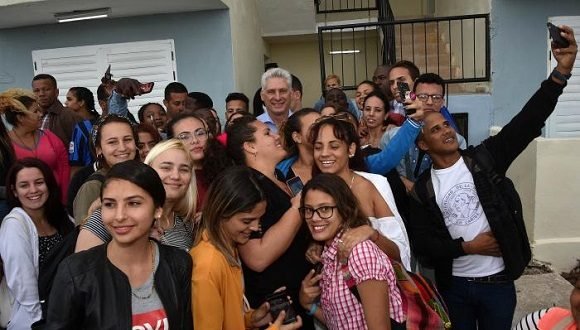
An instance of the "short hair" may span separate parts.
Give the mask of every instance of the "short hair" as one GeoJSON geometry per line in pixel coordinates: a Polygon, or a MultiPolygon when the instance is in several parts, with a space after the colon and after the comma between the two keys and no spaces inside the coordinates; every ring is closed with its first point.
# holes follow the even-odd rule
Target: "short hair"
{"type": "Polygon", "coordinates": [[[193,160],[188,147],[183,144],[179,139],[170,139],[159,143],[152,148],[143,162],[151,167],[155,159],[163,153],[169,150],[177,150],[182,151],[185,155],[187,160],[190,165],[191,173],[191,177],[188,188],[184,197],[177,203],[176,208],[177,213],[187,221],[193,220],[197,209],[197,196],[198,194],[197,189],[196,176],[193,167],[193,160]]]}
{"type": "Polygon", "coordinates": [[[53,76],[49,74],[46,74],[42,73],[44,74],[39,74],[33,77],[32,82],[40,80],[50,80],[54,87],[55,88],[57,88],[57,82],[54,76],[53,76]]]}
{"type": "Polygon", "coordinates": [[[100,84],[97,89],[97,97],[98,101],[106,101],[109,99],[110,95],[110,94],[107,90],[106,86],[104,84],[100,84]]]}
{"type": "Polygon", "coordinates": [[[140,122],[144,122],[145,118],[144,115],[144,111],[150,106],[158,106],[164,113],[165,111],[165,110],[162,105],[158,103],[150,102],[151,103],[147,103],[141,106],[138,111],[138,118],[140,122]]]}
{"type": "Polygon", "coordinates": [[[228,236],[225,231],[223,225],[234,216],[242,212],[249,212],[253,210],[259,202],[266,201],[265,194],[261,188],[259,183],[252,171],[248,168],[244,166],[235,166],[225,170],[213,181],[208,190],[205,198],[201,224],[203,231],[198,232],[194,245],[197,245],[202,239],[202,232],[205,232],[211,242],[224,256],[230,265],[240,267],[235,249],[229,242],[228,236]]]}
{"type": "Polygon", "coordinates": [[[266,71],[263,75],[262,73],[261,82],[261,86],[262,90],[266,90],[267,81],[272,78],[280,78],[285,80],[289,88],[291,88],[292,84],[292,79],[291,75],[287,70],[280,68],[273,68],[266,71]]]}
{"type": "Polygon", "coordinates": [[[249,99],[245,94],[237,92],[233,92],[228,94],[225,100],[226,104],[231,101],[238,100],[244,102],[246,105],[247,110],[249,107],[249,99]]]}
{"type": "Polygon", "coordinates": [[[397,62],[390,67],[389,72],[395,68],[402,68],[407,69],[411,78],[413,81],[417,79],[420,75],[420,71],[418,67],[412,62],[407,60],[402,60],[397,62]]]}
{"type": "Polygon", "coordinates": [[[332,79],[335,79],[340,86],[341,84],[341,80],[339,76],[335,74],[331,74],[327,76],[324,81],[324,86],[326,86],[327,82],[332,79]]]}
{"type": "Polygon", "coordinates": [[[8,172],[6,179],[6,195],[9,207],[22,207],[21,202],[12,192],[16,185],[17,176],[20,171],[26,168],[36,168],[41,172],[48,190],[48,197],[46,203],[42,206],[48,223],[56,229],[60,234],[64,235],[72,231],[74,226],[69,220],[66,209],[61,202],[61,192],[53,172],[47,164],[36,158],[28,158],[19,159],[14,163],[8,172]]]}
{"type": "Polygon", "coordinates": [[[184,84],[177,82],[170,82],[165,88],[164,95],[164,99],[168,101],[169,101],[171,97],[170,93],[188,93],[188,91],[184,84]]]}
{"type": "Polygon", "coordinates": [[[195,103],[195,108],[213,108],[213,101],[209,95],[205,93],[201,92],[191,92],[187,95],[191,98],[194,99],[195,103]]]}
{"type": "Polygon", "coordinates": [[[254,134],[258,130],[254,123],[258,120],[253,116],[244,116],[234,120],[230,126],[226,127],[226,133],[228,138],[227,145],[227,153],[234,162],[239,165],[245,165],[246,157],[243,146],[245,142],[254,142],[255,140],[254,134]]]}
{"type": "Polygon", "coordinates": [[[293,74],[291,74],[292,80],[291,88],[295,91],[299,91],[301,95],[302,93],[303,95],[303,86],[299,78],[293,74]]]}
{"type": "Polygon", "coordinates": [[[339,88],[333,88],[329,90],[328,90],[325,95],[325,103],[330,103],[334,104],[337,111],[348,111],[349,105],[348,97],[347,96],[343,90],[339,88]]]}
{"type": "Polygon", "coordinates": [[[105,179],[101,187],[100,198],[103,199],[103,193],[111,181],[116,180],[120,180],[127,181],[139,187],[148,193],[152,199],[155,207],[161,207],[164,205],[166,198],[166,193],[161,179],[156,171],[151,167],[137,160],[129,160],[113,165],[111,168],[106,174],[105,179]]]}
{"type": "MultiPolygon", "coordinates": [[[[340,230],[358,227],[364,225],[368,225],[369,221],[362,211],[357,198],[344,180],[336,174],[321,173],[313,177],[303,188],[300,201],[301,210],[305,205],[305,199],[310,191],[319,191],[328,194],[333,198],[335,206],[342,220],[340,226],[340,230]]],[[[300,211],[302,218],[304,219],[303,211],[300,211]]]]}
{"type": "Polygon", "coordinates": [[[294,115],[289,117],[283,126],[282,130],[282,134],[284,138],[284,146],[289,155],[296,155],[298,151],[297,146],[295,142],[292,137],[293,132],[299,132],[303,129],[301,119],[309,114],[314,113],[318,114],[318,111],[312,108],[304,108],[292,114],[294,115]]]}
{"type": "Polygon", "coordinates": [[[422,83],[432,84],[436,84],[441,86],[442,88],[442,93],[444,97],[445,95],[445,83],[442,77],[437,74],[433,73],[425,73],[421,75],[415,80],[413,88],[413,92],[415,92],[418,85],[422,83]]]}

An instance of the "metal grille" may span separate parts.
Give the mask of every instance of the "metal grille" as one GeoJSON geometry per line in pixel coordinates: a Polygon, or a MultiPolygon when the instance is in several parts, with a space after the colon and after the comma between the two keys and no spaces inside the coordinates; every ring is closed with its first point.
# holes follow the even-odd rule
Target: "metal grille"
{"type": "Polygon", "coordinates": [[[377,0],[315,0],[316,12],[318,14],[324,14],[346,12],[366,11],[378,9],[377,0]]]}

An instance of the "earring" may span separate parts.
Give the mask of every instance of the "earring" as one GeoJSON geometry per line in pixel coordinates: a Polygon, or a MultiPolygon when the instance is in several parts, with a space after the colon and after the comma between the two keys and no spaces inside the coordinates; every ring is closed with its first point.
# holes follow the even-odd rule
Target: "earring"
{"type": "Polygon", "coordinates": [[[349,157],[349,158],[353,158],[354,156],[354,154],[350,154],[349,157]]]}

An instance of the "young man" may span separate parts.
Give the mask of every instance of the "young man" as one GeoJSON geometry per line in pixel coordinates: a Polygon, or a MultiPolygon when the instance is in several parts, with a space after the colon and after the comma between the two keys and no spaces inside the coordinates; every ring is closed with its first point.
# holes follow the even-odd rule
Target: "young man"
{"type": "Polygon", "coordinates": [[[241,93],[234,92],[229,94],[228,95],[225,100],[226,104],[226,109],[225,116],[227,122],[232,115],[238,112],[248,112],[249,106],[249,99],[245,94],[241,93]]]}
{"type": "Polygon", "coordinates": [[[185,107],[188,96],[188,92],[186,87],[182,84],[178,82],[172,82],[167,85],[165,89],[163,102],[166,108],[168,117],[170,120],[180,113],[185,110],[185,107]]]}
{"type": "Polygon", "coordinates": [[[516,295],[513,281],[520,276],[531,257],[530,249],[517,192],[505,174],[511,163],[541,131],[546,120],[555,108],[558,98],[570,77],[577,51],[577,46],[572,30],[564,25],[562,35],[571,43],[568,48],[552,49],[557,66],[550,76],[516,116],[496,135],[485,140],[479,146],[460,151],[455,131],[447,119],[439,111],[426,114],[422,131],[417,143],[431,158],[433,167],[421,175],[415,184],[411,200],[411,219],[408,226],[412,244],[418,256],[434,266],[437,285],[449,309],[453,329],[510,329],[516,302],[516,295]]]}

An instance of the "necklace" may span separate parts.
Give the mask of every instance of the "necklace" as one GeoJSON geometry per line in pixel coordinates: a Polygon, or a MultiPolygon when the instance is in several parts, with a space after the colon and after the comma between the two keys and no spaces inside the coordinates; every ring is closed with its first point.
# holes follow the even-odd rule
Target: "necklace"
{"type": "Polygon", "coordinates": [[[20,136],[16,131],[14,128],[12,131],[14,135],[22,146],[24,148],[29,150],[33,153],[35,158],[37,158],[37,153],[36,155],[38,144],[38,143],[40,139],[37,140],[36,136],[36,132],[33,132],[33,142],[32,147],[29,147],[20,136]]]}
{"type": "Polygon", "coordinates": [[[131,289],[131,292],[134,297],[140,300],[146,300],[150,298],[154,292],[155,290],[154,275],[155,277],[155,250],[153,246],[153,242],[149,240],[150,244],[151,253],[152,261],[152,265],[151,269],[152,273],[151,277],[153,278],[150,293],[145,296],[141,296],[136,293],[137,289],[131,289]]]}

